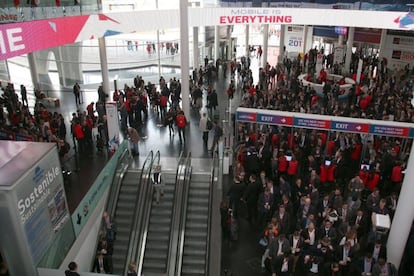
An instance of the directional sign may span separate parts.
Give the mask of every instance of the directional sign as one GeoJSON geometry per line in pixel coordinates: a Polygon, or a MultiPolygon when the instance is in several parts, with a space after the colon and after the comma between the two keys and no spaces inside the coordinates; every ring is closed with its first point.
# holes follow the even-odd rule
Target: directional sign
{"type": "Polygon", "coordinates": [[[248,122],[256,122],[256,113],[244,112],[237,112],[236,117],[237,121],[248,122]]]}
{"type": "Polygon", "coordinates": [[[343,131],[361,133],[368,133],[369,131],[369,124],[358,123],[354,123],[337,121],[331,121],[331,130],[339,131],[343,131]]]}
{"type": "Polygon", "coordinates": [[[409,133],[409,137],[414,138],[414,128],[411,128],[409,133]]]}
{"type": "Polygon", "coordinates": [[[262,114],[258,113],[257,116],[257,121],[258,123],[262,123],[276,125],[281,125],[292,126],[293,124],[293,117],[291,116],[284,116],[276,115],[262,114]]]}
{"type": "Polygon", "coordinates": [[[408,136],[410,132],[410,128],[406,127],[399,127],[389,126],[377,125],[373,124],[375,125],[370,125],[370,129],[369,133],[379,135],[391,136],[406,137],[408,136]]]}
{"type": "Polygon", "coordinates": [[[301,118],[295,117],[294,120],[294,126],[299,127],[309,128],[320,129],[326,129],[326,130],[330,129],[331,121],[327,120],[312,119],[306,118],[301,118]]]}

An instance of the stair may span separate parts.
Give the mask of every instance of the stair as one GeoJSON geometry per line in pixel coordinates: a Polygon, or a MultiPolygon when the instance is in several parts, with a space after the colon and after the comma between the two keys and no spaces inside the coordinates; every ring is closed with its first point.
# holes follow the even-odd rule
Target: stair
{"type": "Polygon", "coordinates": [[[197,276],[206,275],[205,267],[206,265],[207,236],[208,228],[208,216],[209,200],[210,174],[202,173],[198,173],[193,171],[190,184],[187,207],[187,214],[185,230],[181,276],[197,276]]]}

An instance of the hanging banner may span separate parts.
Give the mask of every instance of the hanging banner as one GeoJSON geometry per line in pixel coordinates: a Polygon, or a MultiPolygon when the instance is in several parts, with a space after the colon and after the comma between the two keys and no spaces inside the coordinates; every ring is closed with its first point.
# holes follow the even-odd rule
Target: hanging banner
{"type": "Polygon", "coordinates": [[[293,117],[291,116],[282,116],[276,115],[262,114],[258,113],[260,114],[257,114],[257,123],[265,123],[269,124],[278,125],[292,126],[293,124],[293,117]]]}

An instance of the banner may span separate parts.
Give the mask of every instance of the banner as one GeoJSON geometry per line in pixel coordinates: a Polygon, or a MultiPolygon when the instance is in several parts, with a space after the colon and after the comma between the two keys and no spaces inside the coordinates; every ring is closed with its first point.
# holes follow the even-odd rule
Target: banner
{"type": "MultiPolygon", "coordinates": [[[[149,10],[147,11],[136,11],[105,14],[94,14],[82,16],[71,16],[18,23],[0,24],[0,60],[2,60],[32,52],[82,41],[124,33],[153,31],[159,29],[179,28],[179,10],[149,10]]],[[[273,23],[277,24],[300,25],[341,26],[402,30],[414,30],[413,13],[401,12],[367,11],[351,10],[317,9],[267,8],[189,8],[189,26],[205,26],[247,24],[268,24],[273,23]]],[[[293,42],[293,46],[300,41],[293,42]]]]}

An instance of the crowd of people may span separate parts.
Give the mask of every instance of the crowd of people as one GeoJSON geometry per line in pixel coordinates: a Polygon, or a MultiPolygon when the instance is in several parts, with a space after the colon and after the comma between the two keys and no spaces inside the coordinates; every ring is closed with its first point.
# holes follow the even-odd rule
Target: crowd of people
{"type": "MultiPolygon", "coordinates": [[[[259,242],[263,246],[262,269],[277,275],[396,275],[396,268],[386,260],[386,244],[388,227],[378,227],[376,219],[378,214],[393,218],[412,141],[400,138],[314,130],[300,129],[279,126],[238,123],[236,127],[236,164],[233,170],[233,182],[221,207],[223,232],[225,239],[237,240],[237,219],[247,219],[253,227],[263,229],[259,242]]],[[[253,85],[253,79],[248,59],[232,62],[231,71],[233,76],[237,75],[243,103],[239,106],[317,114],[409,122],[413,121],[414,109],[411,104],[413,88],[409,74],[394,75],[383,68],[379,69],[376,78],[366,78],[352,88],[347,97],[339,99],[342,92],[338,84],[325,79],[324,96],[318,96],[310,86],[304,86],[297,77],[307,68],[309,73],[314,74],[314,63],[310,59],[304,68],[304,61],[299,58],[273,67],[268,64],[260,69],[258,85],[253,85]]],[[[372,76],[372,63],[373,59],[365,59],[363,70],[365,76],[372,76]]]]}

